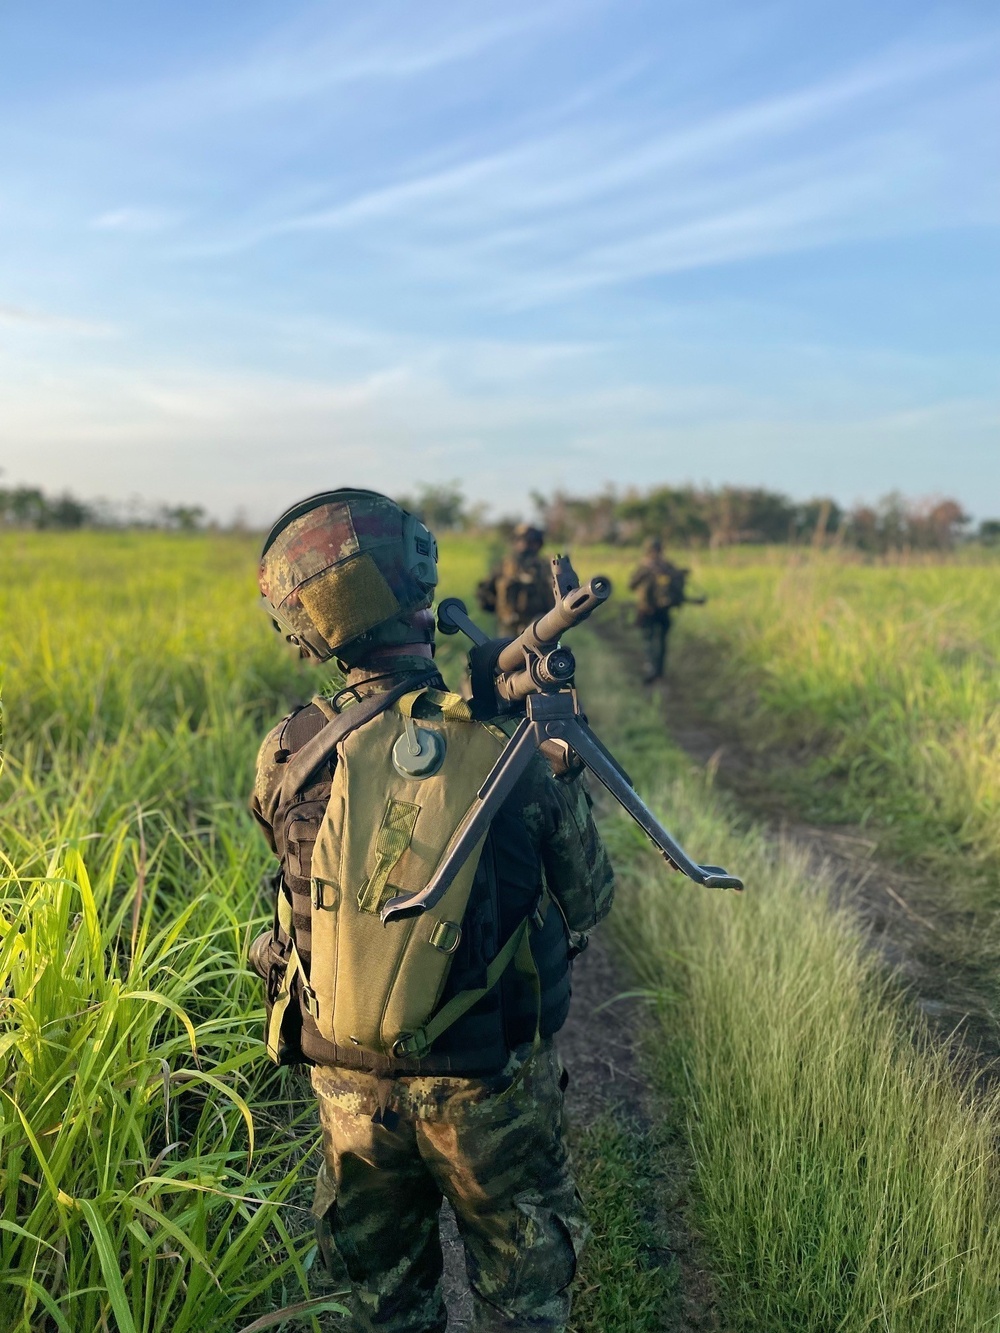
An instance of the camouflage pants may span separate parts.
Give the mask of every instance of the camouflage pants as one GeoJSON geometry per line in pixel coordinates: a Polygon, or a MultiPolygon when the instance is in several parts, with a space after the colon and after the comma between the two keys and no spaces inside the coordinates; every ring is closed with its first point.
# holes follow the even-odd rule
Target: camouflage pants
{"type": "Polygon", "coordinates": [[[451,1202],[466,1254],[466,1266],[473,1296],[475,1333],[564,1330],[569,1312],[569,1288],[586,1228],[563,1141],[561,1067],[550,1043],[528,1058],[520,1078],[510,1087],[510,1081],[421,1076],[381,1082],[370,1074],[320,1066],[311,1071],[323,1128],[324,1154],[315,1210],[352,1283],[354,1328],[392,1333],[438,1333],[447,1327],[441,1289],[442,1261],[437,1219],[443,1195],[451,1202]]]}
{"type": "Polygon", "coordinates": [[[670,621],[668,617],[644,619],[640,624],[643,639],[646,662],[646,682],[661,678],[664,673],[668,634],[670,627],[670,621]]]}

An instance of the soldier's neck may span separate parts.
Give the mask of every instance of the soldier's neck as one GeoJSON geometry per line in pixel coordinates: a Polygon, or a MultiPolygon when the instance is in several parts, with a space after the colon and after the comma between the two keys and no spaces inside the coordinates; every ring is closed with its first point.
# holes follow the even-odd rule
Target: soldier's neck
{"type": "Polygon", "coordinates": [[[394,681],[403,676],[415,674],[426,675],[433,659],[429,644],[397,645],[390,650],[385,650],[349,670],[345,678],[346,686],[355,687],[370,684],[377,688],[383,684],[388,689],[394,681]]]}

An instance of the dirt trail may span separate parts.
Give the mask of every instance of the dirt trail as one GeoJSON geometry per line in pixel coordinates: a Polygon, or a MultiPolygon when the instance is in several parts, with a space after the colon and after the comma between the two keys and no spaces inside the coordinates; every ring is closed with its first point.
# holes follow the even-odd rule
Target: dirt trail
{"type": "MultiPolygon", "coordinates": [[[[1000,1018],[996,1011],[993,978],[976,971],[975,955],[980,952],[982,920],[942,908],[934,883],[878,855],[876,841],[857,825],[817,825],[805,822],[782,805],[768,776],[774,757],[750,747],[730,732],[706,719],[700,707],[701,694],[691,654],[677,654],[670,663],[667,680],[650,687],[660,702],[671,738],[696,762],[711,768],[720,787],[730,792],[754,818],[770,826],[776,836],[807,852],[810,864],[830,877],[836,902],[850,909],[863,925],[871,944],[901,978],[935,1036],[946,1042],[959,1060],[973,1060],[980,1086],[1000,1083],[1000,1018]]],[[[604,625],[599,630],[641,678],[642,660],[633,633],[621,625],[604,625]]]]}
{"type": "MultiPolygon", "coordinates": [[[[647,1026],[635,1000],[615,999],[630,988],[616,961],[605,931],[599,930],[592,936],[590,946],[574,963],[571,1016],[558,1038],[559,1050],[570,1076],[566,1097],[568,1117],[575,1132],[584,1129],[606,1113],[639,1129],[648,1127],[653,1117],[652,1093],[639,1060],[636,1037],[647,1026]]],[[[680,1268],[682,1313],[664,1324],[664,1333],[714,1333],[718,1329],[707,1277],[684,1227],[683,1216],[686,1198],[682,1179],[683,1167],[666,1161],[664,1196],[670,1200],[657,1215],[657,1228],[666,1239],[680,1268]],[[676,1172],[679,1181],[669,1179],[676,1172]]],[[[464,1272],[464,1257],[449,1207],[442,1209],[442,1236],[445,1254],[445,1293],[449,1311],[449,1333],[467,1333],[471,1325],[471,1300],[464,1272]]]]}

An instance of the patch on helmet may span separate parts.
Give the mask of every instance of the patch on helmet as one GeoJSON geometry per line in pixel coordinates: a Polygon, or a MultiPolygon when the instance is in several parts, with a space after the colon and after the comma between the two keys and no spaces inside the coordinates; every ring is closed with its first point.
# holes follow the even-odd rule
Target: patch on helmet
{"type": "Polygon", "coordinates": [[[363,553],[323,572],[299,588],[298,595],[301,603],[313,623],[328,643],[336,645],[346,643],[396,615],[401,609],[400,604],[371,555],[363,553]]]}

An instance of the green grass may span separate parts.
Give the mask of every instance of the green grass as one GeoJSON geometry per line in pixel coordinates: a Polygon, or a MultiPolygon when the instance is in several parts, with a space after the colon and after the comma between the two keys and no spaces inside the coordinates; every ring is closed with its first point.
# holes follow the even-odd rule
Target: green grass
{"type": "Polygon", "coordinates": [[[592,1235],[583,1258],[574,1304],[570,1331],[597,1329],[605,1333],[658,1333],[678,1310],[678,1269],[658,1232],[657,1205],[664,1189],[658,1162],[662,1152],[655,1133],[631,1122],[623,1123],[607,1114],[576,1136],[577,1182],[586,1205],[592,1235]]]}
{"type": "MultiPolygon", "coordinates": [[[[259,880],[271,861],[244,808],[258,742],[291,700],[313,690],[254,608],[254,545],[229,539],[87,534],[2,537],[0,593],[8,751],[0,788],[0,1327],[13,1333],[234,1332],[306,1296],[313,1249],[306,1211],[317,1131],[311,1099],[298,1078],[271,1072],[260,1048],[260,990],[245,969],[245,946],[267,909],[259,880]]],[[[691,1134],[696,1187],[691,1219],[711,1259],[725,1329],[981,1333],[1000,1328],[1000,1192],[994,1159],[998,1114],[959,1091],[942,1058],[913,1036],[913,1018],[797,859],[742,823],[666,742],[658,716],[642,703],[611,651],[584,630],[577,637],[589,713],[692,852],[745,873],[751,888],[743,899],[701,892],[666,875],[642,839],[620,821],[606,821],[624,875],[616,928],[643,982],[663,997],[649,1019],[657,1031],[665,1122],[651,1141],[626,1126],[598,1128],[584,1145],[582,1168],[600,1238],[586,1263],[579,1328],[655,1327],[654,1306],[670,1311],[672,1266],[654,1263],[656,1215],[622,1207],[626,1191],[655,1188],[643,1154],[664,1135],[691,1134]]],[[[472,543],[445,544],[445,591],[469,589],[485,561],[472,543]]],[[[733,591],[739,568],[718,566],[708,576],[733,591]]],[[[461,647],[449,640],[441,660],[453,668],[461,647]]],[[[587,552],[580,572],[597,572],[599,559],[587,552]]]]}
{"type": "MultiPolygon", "coordinates": [[[[994,1148],[1000,1129],[998,1105],[974,1097],[932,1043],[895,983],[866,950],[849,916],[831,908],[825,885],[808,874],[803,857],[746,821],[668,744],[657,707],[645,698],[609,647],[584,629],[573,636],[588,713],[663,818],[695,855],[739,871],[750,885],[745,896],[706,893],[664,871],[642,834],[604,810],[623,887],[610,923],[636,975],[662,999],[651,1017],[663,1135],[686,1133],[694,1155],[695,1199],[688,1220],[710,1257],[722,1328],[729,1330],[802,1330],[811,1333],[986,1333],[1000,1328],[1000,1184],[994,1148]]],[[[827,562],[806,571],[797,611],[811,616],[774,669],[793,681],[830,612],[811,611],[817,578],[836,588],[840,618],[816,651],[817,695],[836,691],[825,675],[831,658],[869,663],[877,656],[865,626],[872,608],[922,634],[916,609],[891,605],[884,586],[899,570],[827,562]]],[[[796,569],[744,557],[714,557],[703,578],[720,624],[729,612],[741,625],[766,613],[749,593],[774,583],[785,600],[796,569]]],[[[957,565],[915,567],[914,598],[949,597],[969,575],[968,622],[991,634],[980,603],[994,570],[957,565]]],[[[940,643],[924,658],[888,638],[901,657],[884,662],[884,690],[889,694],[940,668],[940,643]]],[[[975,726],[983,676],[974,673],[968,697],[953,689],[934,717],[975,726]]],[[[842,690],[856,706],[857,747],[876,722],[866,709],[867,676],[862,669],[842,690]]],[[[600,1246],[596,1269],[644,1276],[641,1264],[623,1258],[612,1237],[600,1246]]],[[[625,562],[601,551],[581,551],[576,564],[584,577],[606,568],[622,582],[625,562]]],[[[636,1144],[626,1137],[621,1154],[608,1144],[595,1157],[598,1175],[611,1183],[636,1144]]],[[[687,610],[689,651],[702,653],[700,611],[687,610]]],[[[621,1290],[612,1285],[599,1318],[614,1320],[621,1290]]],[[[468,583],[475,553],[462,550],[454,570],[468,583]]],[[[886,764],[880,781],[897,781],[896,799],[905,804],[903,776],[886,764]]],[[[840,734],[834,713],[816,741],[830,743],[840,734]]],[[[738,658],[727,666],[732,681],[749,668],[738,658]]],[[[661,1312],[677,1308],[661,1291],[661,1312]]],[[[757,701],[759,719],[776,705],[757,701]]],[[[930,725],[918,712],[913,726],[930,725]]]]}
{"type": "Polygon", "coordinates": [[[8,752],[0,786],[0,950],[0,1327],[19,1333],[46,1327],[67,1332],[231,1329],[304,1294],[310,1250],[302,1169],[316,1136],[310,1103],[261,1059],[259,987],[244,968],[246,942],[266,909],[258,885],[269,860],[244,807],[261,731],[301,686],[253,609],[253,553],[248,543],[84,534],[6,537],[0,545],[0,622],[4,630],[8,752]]]}
{"type": "MultiPolygon", "coordinates": [[[[245,809],[259,739],[294,699],[308,697],[317,681],[286,656],[255,605],[253,543],[235,540],[84,533],[73,535],[8,535],[0,539],[0,625],[7,648],[4,669],[8,755],[0,781],[0,1054],[0,1326],[6,1333],[192,1330],[228,1333],[306,1297],[314,1254],[308,1209],[318,1130],[312,1096],[299,1077],[274,1072],[262,1054],[260,985],[245,969],[246,947],[268,910],[259,885],[272,860],[245,809]]],[[[617,1282],[603,1281],[608,1266],[642,1248],[630,1219],[602,1212],[593,1214],[597,1238],[582,1279],[601,1294],[580,1308],[579,1329],[626,1333],[629,1308],[652,1300],[659,1274],[625,1265],[617,1282]],[[619,1322],[601,1322],[617,1300],[619,1322]]],[[[472,544],[453,543],[444,552],[448,585],[468,589],[477,577],[482,553],[472,544]]],[[[580,1157],[595,1181],[643,1183],[645,1173],[626,1174],[627,1141],[619,1138],[617,1166],[583,1144],[580,1157]]],[[[442,662],[456,679],[463,648],[456,639],[443,644],[442,662]]]]}
{"type": "MultiPolygon", "coordinates": [[[[917,558],[874,564],[838,554],[744,549],[676,556],[694,566],[697,582],[709,595],[709,605],[681,612],[673,647],[675,667],[709,716],[769,756],[761,774],[788,804],[815,821],[866,823],[889,854],[921,861],[953,881],[953,890],[965,904],[1000,906],[1000,644],[1000,560],[983,552],[943,559],[917,558]]],[[[622,582],[630,561],[619,552],[587,552],[588,562],[603,561],[622,582]]]]}
{"type": "Polygon", "coordinates": [[[659,1063],[667,1101],[679,1068],[685,1073],[687,1126],[694,1155],[698,1198],[690,1218],[711,1256],[723,1327],[731,1330],[914,1333],[983,1333],[1000,1328],[1000,1188],[994,1147],[1000,1127],[997,1106],[965,1092],[846,917],[832,910],[822,884],[808,878],[802,858],[747,826],[663,738],[656,708],[635,695],[608,646],[581,634],[578,645],[591,717],[661,816],[694,855],[726,865],[745,877],[749,889],[743,897],[706,892],[667,873],[635,828],[620,819],[609,829],[623,884],[611,923],[638,976],[661,997],[659,1063]]]}

